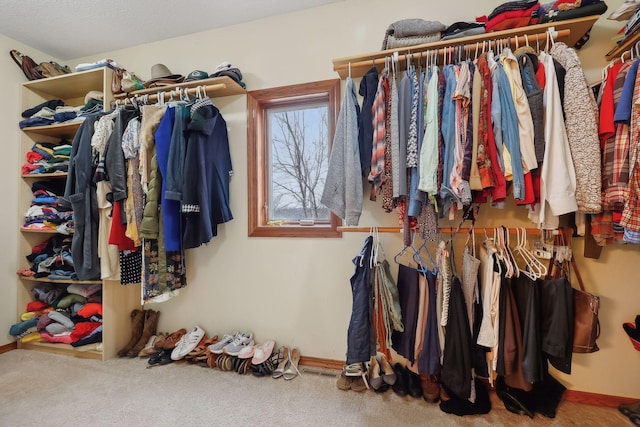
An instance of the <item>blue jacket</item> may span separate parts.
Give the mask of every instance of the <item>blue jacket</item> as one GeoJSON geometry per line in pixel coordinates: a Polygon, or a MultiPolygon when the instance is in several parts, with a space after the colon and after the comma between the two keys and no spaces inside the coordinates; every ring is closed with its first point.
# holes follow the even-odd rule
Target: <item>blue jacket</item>
{"type": "Polygon", "coordinates": [[[230,206],[229,193],[230,179],[232,168],[226,123],[219,111],[212,103],[210,99],[206,98],[195,103],[191,108],[191,120],[187,127],[187,150],[185,156],[184,181],[182,211],[184,218],[183,243],[184,249],[195,248],[210,241],[217,233],[217,225],[229,221],[233,218],[230,206]]]}

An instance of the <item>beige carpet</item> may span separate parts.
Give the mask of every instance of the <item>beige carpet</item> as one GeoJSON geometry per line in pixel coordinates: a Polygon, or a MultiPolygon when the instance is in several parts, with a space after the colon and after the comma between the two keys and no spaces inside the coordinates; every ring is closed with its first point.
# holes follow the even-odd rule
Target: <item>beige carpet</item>
{"type": "Polygon", "coordinates": [[[509,413],[498,399],[492,394],[493,409],[488,415],[459,417],[441,412],[438,405],[429,404],[420,399],[398,397],[391,390],[381,395],[370,391],[362,393],[340,391],[335,386],[336,378],[328,373],[303,372],[303,376],[290,381],[239,375],[235,373],[178,363],[147,369],[146,359],[114,359],[103,362],[25,350],[15,350],[0,355],[0,426],[183,426],[196,425],[219,426],[522,426],[632,426],[631,422],[616,409],[595,407],[562,401],[556,418],[552,420],[536,415],[535,419],[509,413]]]}

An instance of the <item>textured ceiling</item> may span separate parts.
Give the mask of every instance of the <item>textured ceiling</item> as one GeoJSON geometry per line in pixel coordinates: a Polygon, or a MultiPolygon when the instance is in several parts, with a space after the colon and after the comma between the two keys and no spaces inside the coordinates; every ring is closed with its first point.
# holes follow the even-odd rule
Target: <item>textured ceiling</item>
{"type": "Polygon", "coordinates": [[[212,0],[0,0],[0,33],[8,37],[33,47],[61,60],[73,59],[179,36],[310,8],[343,0],[234,0],[230,1],[212,0]]]}

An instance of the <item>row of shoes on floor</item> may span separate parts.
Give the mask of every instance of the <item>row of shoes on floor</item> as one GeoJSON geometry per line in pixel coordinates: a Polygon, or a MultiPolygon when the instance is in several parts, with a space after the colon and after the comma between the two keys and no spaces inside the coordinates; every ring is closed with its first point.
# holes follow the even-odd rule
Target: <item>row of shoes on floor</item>
{"type": "Polygon", "coordinates": [[[435,403],[441,400],[448,400],[446,393],[440,386],[438,377],[434,375],[420,375],[411,371],[400,363],[392,364],[384,354],[379,353],[367,363],[355,363],[346,365],[337,381],[337,387],[342,390],[364,391],[370,388],[379,393],[385,392],[391,388],[397,394],[401,396],[409,395],[415,398],[423,398],[426,402],[435,403]]]}
{"type": "Polygon", "coordinates": [[[136,309],[131,312],[132,326],[132,336],[128,344],[117,353],[121,357],[149,357],[148,363],[149,367],[165,365],[172,362],[184,360],[190,363],[226,371],[234,371],[241,374],[251,373],[256,376],[270,376],[290,380],[301,374],[298,369],[300,354],[299,349],[282,346],[274,353],[275,340],[267,340],[260,344],[255,343],[252,332],[245,333],[237,332],[230,334],[225,334],[221,340],[216,335],[208,337],[204,330],[197,325],[189,331],[183,328],[168,334],[156,333],[159,311],[136,309]]]}

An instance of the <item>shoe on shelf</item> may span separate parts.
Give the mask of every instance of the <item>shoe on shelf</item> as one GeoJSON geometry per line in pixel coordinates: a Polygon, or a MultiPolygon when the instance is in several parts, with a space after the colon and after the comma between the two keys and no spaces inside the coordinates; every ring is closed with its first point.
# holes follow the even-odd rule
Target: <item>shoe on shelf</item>
{"type": "Polygon", "coordinates": [[[302,376],[298,368],[298,366],[300,359],[300,352],[298,348],[293,348],[290,354],[290,362],[288,366],[285,370],[282,377],[286,380],[292,380],[298,376],[302,376]]]}
{"type": "Polygon", "coordinates": [[[214,354],[220,354],[222,353],[225,346],[232,342],[239,333],[237,331],[236,333],[230,334],[224,334],[223,338],[216,343],[212,345],[209,346],[209,351],[214,354]]]}
{"type": "Polygon", "coordinates": [[[245,334],[239,334],[229,343],[223,348],[223,352],[228,355],[233,356],[238,356],[239,352],[248,346],[254,346],[253,332],[250,332],[245,334]]]}
{"type": "Polygon", "coordinates": [[[205,332],[203,329],[196,325],[192,330],[182,336],[180,340],[176,345],[172,351],[171,355],[171,359],[175,361],[179,360],[183,358],[193,350],[195,349],[200,342],[205,336],[205,332]]]}
{"type": "Polygon", "coordinates": [[[278,378],[282,377],[290,362],[289,355],[290,351],[288,347],[285,346],[280,349],[279,354],[279,361],[277,366],[274,370],[272,374],[272,378],[278,378]]]}

